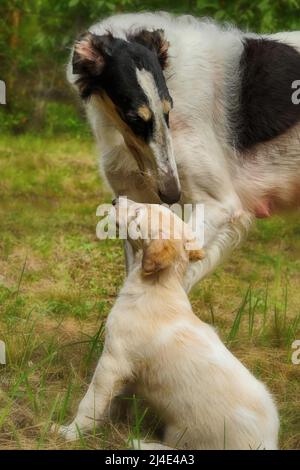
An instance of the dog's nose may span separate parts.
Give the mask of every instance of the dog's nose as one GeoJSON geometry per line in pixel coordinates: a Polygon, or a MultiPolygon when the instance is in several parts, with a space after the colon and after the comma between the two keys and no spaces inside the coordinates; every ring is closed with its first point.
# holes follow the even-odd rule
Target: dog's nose
{"type": "Polygon", "coordinates": [[[117,198],[114,198],[112,201],[112,205],[115,206],[117,203],[117,198]]]}
{"type": "Polygon", "coordinates": [[[159,197],[163,203],[170,205],[177,203],[180,199],[181,195],[181,193],[179,189],[178,191],[167,195],[167,194],[162,193],[160,190],[158,193],[159,197]]]}

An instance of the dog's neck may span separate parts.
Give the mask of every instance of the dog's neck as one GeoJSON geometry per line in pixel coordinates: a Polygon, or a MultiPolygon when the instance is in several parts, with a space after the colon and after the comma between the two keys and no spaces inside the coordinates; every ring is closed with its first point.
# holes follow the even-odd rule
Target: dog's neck
{"type": "Polygon", "coordinates": [[[138,256],[135,261],[126,279],[120,294],[122,296],[135,297],[140,299],[145,298],[149,302],[153,296],[156,303],[159,299],[164,304],[166,296],[168,296],[168,301],[173,298],[175,304],[179,300],[186,302],[190,305],[188,298],[183,286],[183,278],[184,272],[176,266],[172,266],[156,273],[149,275],[145,275],[143,272],[141,262],[141,257],[138,256]]]}

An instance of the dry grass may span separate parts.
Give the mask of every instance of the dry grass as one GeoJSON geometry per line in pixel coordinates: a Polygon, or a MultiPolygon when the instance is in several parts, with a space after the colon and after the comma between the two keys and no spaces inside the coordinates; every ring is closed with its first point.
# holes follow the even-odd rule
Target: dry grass
{"type": "MultiPolygon", "coordinates": [[[[98,242],[95,233],[97,204],[111,199],[99,180],[94,150],[90,142],[73,139],[44,139],[25,136],[20,138],[0,137],[0,218],[1,222],[0,257],[0,339],[5,341],[7,349],[7,366],[0,366],[0,448],[52,449],[61,448],[123,448],[131,437],[144,434],[143,425],[144,417],[142,404],[133,399],[129,401],[134,418],[122,423],[102,425],[93,435],[69,445],[48,431],[52,421],[67,422],[74,413],[88,383],[101,350],[103,341],[103,323],[114,300],[124,275],[121,244],[117,241],[98,242]]],[[[281,448],[300,448],[300,366],[291,364],[291,344],[294,338],[300,339],[300,224],[295,214],[286,219],[277,218],[259,223],[246,244],[221,268],[192,292],[192,301],[195,311],[202,319],[215,324],[224,340],[241,360],[260,378],[266,382],[276,397],[281,417],[281,448]]],[[[145,429],[154,425],[151,416],[145,429]]]]}

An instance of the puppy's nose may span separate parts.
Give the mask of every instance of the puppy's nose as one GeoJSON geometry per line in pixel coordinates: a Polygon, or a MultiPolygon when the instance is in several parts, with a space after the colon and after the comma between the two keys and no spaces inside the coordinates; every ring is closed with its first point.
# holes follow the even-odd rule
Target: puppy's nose
{"type": "Polygon", "coordinates": [[[117,203],[117,198],[114,198],[112,201],[112,205],[115,206],[117,203]]]}

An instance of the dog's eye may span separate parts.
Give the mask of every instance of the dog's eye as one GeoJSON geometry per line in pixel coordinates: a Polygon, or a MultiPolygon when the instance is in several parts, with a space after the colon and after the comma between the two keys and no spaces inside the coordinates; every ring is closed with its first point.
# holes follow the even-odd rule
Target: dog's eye
{"type": "Polygon", "coordinates": [[[136,219],[140,216],[141,212],[141,208],[134,208],[134,207],[130,209],[128,214],[131,220],[135,220],[136,219]]]}
{"type": "Polygon", "coordinates": [[[137,136],[141,137],[144,141],[148,141],[152,133],[153,133],[154,123],[152,118],[147,121],[146,121],[134,112],[128,112],[125,119],[127,123],[131,129],[137,136]]]}
{"type": "Polygon", "coordinates": [[[135,216],[138,217],[141,215],[142,211],[142,209],[141,208],[137,208],[135,211],[135,216]]]}

